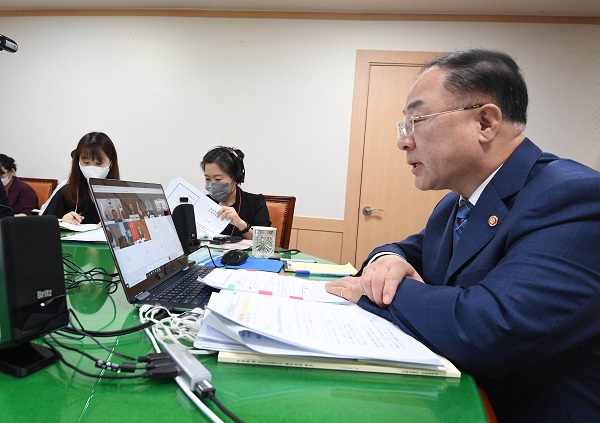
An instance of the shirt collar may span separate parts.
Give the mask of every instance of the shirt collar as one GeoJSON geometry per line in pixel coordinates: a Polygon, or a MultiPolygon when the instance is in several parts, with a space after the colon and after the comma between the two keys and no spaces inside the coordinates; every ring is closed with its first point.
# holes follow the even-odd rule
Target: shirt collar
{"type": "Polygon", "coordinates": [[[487,179],[483,181],[483,182],[473,193],[468,199],[461,196],[461,199],[464,199],[469,201],[472,205],[476,204],[479,198],[486,187],[495,175],[500,169],[502,166],[501,164],[487,179]]]}

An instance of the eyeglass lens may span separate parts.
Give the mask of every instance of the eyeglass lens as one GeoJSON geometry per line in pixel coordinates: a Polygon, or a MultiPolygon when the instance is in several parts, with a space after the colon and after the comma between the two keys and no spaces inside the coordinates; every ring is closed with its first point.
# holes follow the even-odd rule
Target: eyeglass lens
{"type": "Polygon", "coordinates": [[[414,121],[412,115],[405,115],[402,120],[397,123],[397,131],[398,139],[408,136],[412,134],[414,130],[414,121]]]}

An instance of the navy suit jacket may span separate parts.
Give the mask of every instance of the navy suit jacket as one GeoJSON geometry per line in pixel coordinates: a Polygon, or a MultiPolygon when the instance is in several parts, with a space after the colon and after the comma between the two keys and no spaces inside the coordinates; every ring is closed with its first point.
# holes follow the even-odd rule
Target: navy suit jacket
{"type": "Polygon", "coordinates": [[[600,421],[600,173],[575,162],[544,153],[526,138],[503,165],[484,190],[468,219],[454,255],[452,251],[453,220],[457,210],[458,194],[450,193],[436,206],[423,231],[400,242],[380,247],[373,251],[363,266],[376,254],[383,251],[401,254],[423,277],[425,284],[409,279],[402,281],[392,302],[386,309],[379,308],[363,295],[358,305],[394,322],[405,331],[474,376],[486,392],[501,422],[583,422],[600,421]]]}

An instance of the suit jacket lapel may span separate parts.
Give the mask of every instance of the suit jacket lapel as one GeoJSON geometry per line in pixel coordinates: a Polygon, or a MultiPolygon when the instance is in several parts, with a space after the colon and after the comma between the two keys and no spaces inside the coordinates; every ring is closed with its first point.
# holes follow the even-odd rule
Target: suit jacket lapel
{"type": "Polygon", "coordinates": [[[450,261],[444,280],[444,284],[447,284],[450,277],[470,259],[478,253],[495,235],[508,214],[508,210],[500,197],[494,191],[493,195],[481,196],[469,217],[465,226],[462,234],[450,261]]]}
{"type": "MultiPolygon", "coordinates": [[[[450,260],[444,279],[444,285],[447,285],[451,277],[484,247],[494,236],[510,212],[510,208],[506,200],[522,189],[536,162],[542,153],[538,147],[526,138],[515,150],[484,190],[468,219],[455,251],[450,260]]],[[[450,219],[453,223],[455,212],[450,219]]],[[[450,243],[453,238],[450,233],[450,243]]]]}

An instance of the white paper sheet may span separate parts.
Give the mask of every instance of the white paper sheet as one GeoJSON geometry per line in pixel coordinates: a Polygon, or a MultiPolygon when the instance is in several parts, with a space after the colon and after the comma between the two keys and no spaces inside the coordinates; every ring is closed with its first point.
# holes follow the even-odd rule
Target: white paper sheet
{"type": "Polygon", "coordinates": [[[208,274],[203,280],[207,284],[215,288],[232,291],[258,293],[267,295],[288,297],[299,300],[349,304],[349,302],[343,298],[328,293],[325,288],[325,281],[320,281],[307,279],[303,279],[283,274],[261,271],[253,271],[217,268],[208,274]]]}
{"type": "Polygon", "coordinates": [[[107,242],[105,234],[102,228],[96,228],[95,230],[80,232],[70,235],[62,237],[61,240],[68,241],[94,242],[107,242]]]}
{"type": "Polygon", "coordinates": [[[171,181],[165,191],[170,209],[173,210],[180,204],[180,197],[187,197],[189,202],[194,206],[194,210],[197,234],[199,239],[206,237],[212,238],[215,235],[220,234],[229,223],[230,219],[221,220],[215,216],[221,207],[214,202],[203,193],[182,178],[178,177],[171,181]]]}
{"type": "Polygon", "coordinates": [[[76,232],[79,232],[92,231],[97,229],[101,227],[100,226],[99,224],[84,224],[76,225],[65,222],[59,221],[59,226],[60,228],[76,232]]]}

